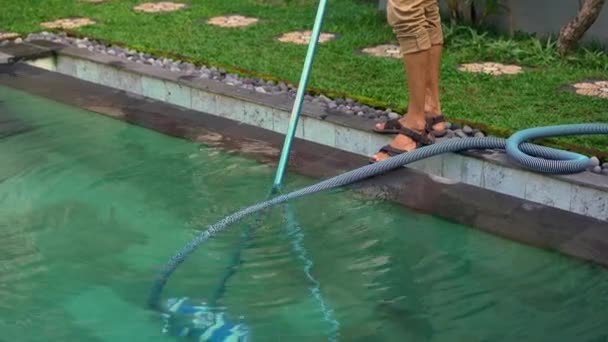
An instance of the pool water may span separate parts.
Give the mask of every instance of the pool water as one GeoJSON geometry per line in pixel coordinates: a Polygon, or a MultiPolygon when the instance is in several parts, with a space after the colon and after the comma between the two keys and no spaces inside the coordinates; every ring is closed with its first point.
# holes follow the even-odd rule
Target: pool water
{"type": "MultiPolygon", "coordinates": [[[[159,268],[199,231],[236,210],[266,198],[275,173],[272,167],[138,127],[0,86],[0,341],[176,341],[162,334],[159,315],[146,309],[146,295],[159,268]]],[[[321,295],[339,323],[339,339],[350,341],[608,341],[608,273],[605,269],[488,235],[476,230],[408,210],[390,203],[362,198],[353,192],[344,190],[316,195],[290,204],[303,235],[302,244],[313,264],[310,272],[320,284],[321,295]]],[[[313,283],[304,273],[304,262],[295,251],[281,209],[271,211],[243,250],[242,263],[227,283],[218,305],[230,317],[248,324],[256,341],[326,341],[333,327],[324,319],[318,301],[310,294],[313,283]]],[[[187,296],[198,301],[209,300],[230,263],[248,220],[223,232],[195,252],[169,280],[165,297],[187,296]]],[[[286,179],[286,189],[295,189],[315,181],[291,173],[286,179]]]]}

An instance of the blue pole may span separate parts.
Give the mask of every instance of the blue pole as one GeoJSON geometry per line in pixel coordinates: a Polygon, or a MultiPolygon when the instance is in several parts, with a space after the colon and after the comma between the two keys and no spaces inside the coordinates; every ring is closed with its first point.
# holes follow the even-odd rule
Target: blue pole
{"type": "Polygon", "coordinates": [[[310,73],[317,47],[324,16],[327,0],[320,0],[313,29],[311,36],[305,61],[299,84],[295,101],[291,114],[289,125],[277,170],[273,186],[273,192],[276,192],[281,187],[284,175],[286,170],[292,143],[296,130],[306,89],[308,82],[310,73]]]}

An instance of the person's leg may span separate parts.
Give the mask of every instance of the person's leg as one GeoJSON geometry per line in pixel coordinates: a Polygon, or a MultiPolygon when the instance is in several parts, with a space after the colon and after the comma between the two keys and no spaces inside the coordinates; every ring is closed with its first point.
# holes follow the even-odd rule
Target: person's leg
{"type": "MultiPolygon", "coordinates": [[[[409,102],[407,114],[399,121],[403,128],[421,136],[417,139],[411,136],[400,134],[389,145],[397,150],[410,151],[416,148],[418,142],[424,140],[427,136],[426,128],[425,103],[426,91],[428,84],[428,71],[430,59],[429,57],[431,44],[426,25],[424,0],[389,0],[387,8],[388,12],[387,17],[399,41],[403,55],[407,84],[409,91],[409,102]]],[[[391,156],[387,153],[381,151],[374,155],[372,161],[381,161],[391,156]]],[[[381,123],[376,126],[379,130],[386,125],[381,123]]]]}
{"type": "MultiPolygon", "coordinates": [[[[442,113],[441,108],[439,84],[440,76],[440,68],[443,43],[443,34],[439,9],[437,0],[428,0],[425,7],[426,27],[431,43],[431,48],[429,52],[429,70],[427,92],[425,103],[425,110],[427,117],[438,117],[442,113]]],[[[432,126],[433,131],[438,131],[440,132],[445,130],[445,122],[438,122],[432,126]]]]}

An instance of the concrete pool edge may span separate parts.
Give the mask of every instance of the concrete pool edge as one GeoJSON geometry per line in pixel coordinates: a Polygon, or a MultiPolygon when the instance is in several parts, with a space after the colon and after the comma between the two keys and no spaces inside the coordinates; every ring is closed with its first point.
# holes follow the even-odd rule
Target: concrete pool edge
{"type": "MultiPolygon", "coordinates": [[[[52,57],[31,59],[30,64],[49,70],[176,105],[249,124],[280,133],[286,132],[293,100],[286,96],[264,94],[235,87],[209,79],[193,79],[183,72],[175,72],[153,66],[136,63],[117,57],[46,41],[35,41],[30,43],[47,48],[56,54],[52,57]]],[[[543,175],[523,170],[508,162],[505,154],[500,151],[469,151],[462,153],[446,154],[412,164],[408,167],[430,174],[508,195],[603,220],[608,220],[608,177],[589,172],[563,176],[543,175]]],[[[370,130],[373,120],[331,112],[314,103],[304,103],[302,117],[296,137],[368,157],[391,138],[376,134],[370,130]]]]}
{"type": "MultiPolygon", "coordinates": [[[[192,79],[182,72],[175,72],[73,47],[65,46],[55,49],[55,57],[32,60],[30,64],[49,70],[187,108],[234,120],[280,133],[286,130],[293,101],[286,96],[269,95],[230,86],[222,82],[206,79],[192,79]]],[[[591,172],[574,175],[561,176],[543,175],[526,171],[508,162],[504,153],[500,151],[469,151],[464,153],[447,154],[422,161],[408,166],[419,171],[549,206],[608,221],[608,178],[591,172]]],[[[328,111],[315,103],[304,103],[302,117],[296,137],[368,157],[382,145],[389,141],[390,137],[375,134],[369,128],[373,124],[372,120],[328,111]]]]}
{"type": "MultiPolygon", "coordinates": [[[[411,169],[404,168],[383,176],[372,178],[351,188],[366,197],[395,202],[410,208],[473,227],[491,234],[541,248],[559,252],[566,255],[608,266],[608,230],[605,222],[563,210],[541,205],[459,182],[447,182],[443,179],[411,169]]],[[[23,64],[15,64],[11,66],[0,66],[0,84],[8,86],[137,125],[169,135],[202,143],[228,152],[241,154],[265,163],[277,163],[283,139],[282,135],[265,129],[136,95],[23,64]]],[[[333,176],[365,164],[366,157],[302,139],[296,139],[290,163],[290,170],[310,177],[323,178],[333,176]]]]}

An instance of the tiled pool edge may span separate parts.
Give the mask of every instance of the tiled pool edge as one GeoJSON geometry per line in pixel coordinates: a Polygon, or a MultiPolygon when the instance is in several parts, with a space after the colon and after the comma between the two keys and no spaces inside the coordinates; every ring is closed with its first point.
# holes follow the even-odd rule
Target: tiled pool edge
{"type": "MultiPolygon", "coordinates": [[[[186,108],[211,114],[281,133],[286,132],[292,101],[284,96],[268,95],[233,87],[217,81],[202,79],[191,80],[184,74],[123,60],[119,58],[70,47],[66,47],[57,51],[54,57],[29,61],[32,65],[102,85],[126,91],[186,108]]],[[[608,222],[608,178],[588,172],[571,176],[551,176],[536,174],[510,165],[502,152],[485,151],[459,154],[446,154],[408,165],[413,169],[444,178],[446,182],[453,181],[460,182],[545,205],[602,220],[608,222]]],[[[372,122],[362,118],[331,113],[314,104],[306,103],[296,137],[360,155],[369,156],[391,138],[372,133],[369,129],[372,122]]]]}

